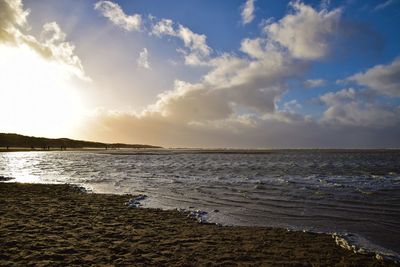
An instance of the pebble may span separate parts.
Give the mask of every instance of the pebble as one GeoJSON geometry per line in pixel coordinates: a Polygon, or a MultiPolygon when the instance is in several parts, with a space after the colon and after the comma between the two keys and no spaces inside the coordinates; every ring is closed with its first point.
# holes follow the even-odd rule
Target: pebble
{"type": "Polygon", "coordinates": [[[127,202],[125,204],[130,207],[134,208],[138,208],[143,205],[139,202],[147,198],[147,196],[143,194],[141,194],[137,196],[136,197],[131,199],[127,202]]]}
{"type": "Polygon", "coordinates": [[[194,210],[196,211],[190,211],[188,215],[188,217],[196,219],[199,223],[206,223],[207,221],[207,217],[208,213],[204,211],[198,210],[194,210]]]}
{"type": "Polygon", "coordinates": [[[0,176],[0,181],[9,181],[15,179],[11,177],[0,176]]]}

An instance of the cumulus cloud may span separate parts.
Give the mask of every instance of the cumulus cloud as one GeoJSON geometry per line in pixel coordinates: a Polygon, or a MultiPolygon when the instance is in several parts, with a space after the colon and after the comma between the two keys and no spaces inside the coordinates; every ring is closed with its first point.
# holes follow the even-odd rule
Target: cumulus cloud
{"type": "Polygon", "coordinates": [[[303,85],[307,88],[313,88],[320,87],[325,85],[325,80],[321,79],[309,79],[305,81],[304,80],[303,85]]]}
{"type": "Polygon", "coordinates": [[[170,19],[162,19],[156,23],[153,27],[152,29],[152,33],[159,37],[163,35],[176,36],[177,36],[177,34],[174,28],[174,22],[170,19]]]}
{"type": "Polygon", "coordinates": [[[271,49],[272,50],[265,50],[263,56],[257,59],[248,59],[229,54],[224,54],[209,61],[210,71],[202,78],[201,82],[193,84],[181,81],[177,81],[173,89],[160,95],[158,100],[155,104],[151,106],[151,110],[159,112],[165,116],[171,117],[171,119],[180,121],[184,123],[193,122],[219,120],[234,116],[239,109],[244,109],[251,113],[255,113],[261,116],[267,113],[273,113],[276,109],[276,104],[287,88],[287,81],[289,78],[303,73],[306,68],[302,62],[295,62],[279,51],[271,49]]]}
{"type": "Polygon", "coordinates": [[[302,105],[297,102],[299,101],[295,100],[290,100],[292,101],[285,102],[283,105],[283,111],[290,113],[296,114],[302,107],[302,105]]]}
{"type": "Polygon", "coordinates": [[[267,48],[267,40],[263,38],[256,38],[254,39],[246,39],[242,40],[240,50],[246,54],[250,57],[254,59],[261,59],[265,56],[265,52],[267,48]]]}
{"type": "Polygon", "coordinates": [[[246,0],[245,4],[242,7],[241,14],[242,22],[244,25],[249,23],[253,21],[254,17],[254,4],[255,0],[246,0]]]}
{"type": "Polygon", "coordinates": [[[313,60],[326,56],[329,51],[329,40],[336,34],[341,14],[341,9],[335,9],[331,11],[324,9],[319,11],[299,1],[289,3],[293,9],[293,13],[287,15],[277,22],[267,24],[264,28],[265,33],[267,34],[269,39],[288,49],[289,52],[295,57],[300,59],[313,60]]]}
{"type": "Polygon", "coordinates": [[[33,36],[26,33],[29,28],[27,18],[29,14],[29,10],[24,10],[23,5],[21,0],[0,0],[0,42],[8,45],[17,46],[27,46],[45,58],[51,60],[55,60],[65,65],[72,74],[84,80],[90,80],[84,72],[80,59],[75,53],[75,46],[69,42],[65,41],[66,35],[60,28],[56,22],[51,22],[43,25],[43,29],[39,40],[33,36]]]}
{"type": "Polygon", "coordinates": [[[102,15],[110,20],[114,24],[123,29],[127,31],[139,31],[141,28],[142,20],[141,15],[137,14],[129,15],[125,14],[125,13],[119,5],[113,2],[109,1],[99,1],[94,6],[95,10],[99,11],[102,15]]]}
{"type": "Polygon", "coordinates": [[[178,50],[185,55],[185,63],[188,65],[203,65],[208,58],[212,51],[212,50],[207,44],[205,35],[195,33],[191,30],[183,25],[174,23],[171,19],[162,19],[155,24],[154,24],[152,28],[151,33],[158,37],[165,36],[170,36],[178,38],[182,40],[186,49],[187,50],[178,50]]]}
{"type": "Polygon", "coordinates": [[[327,93],[321,96],[320,100],[327,106],[327,110],[323,114],[322,122],[337,125],[359,126],[380,128],[385,127],[389,127],[399,125],[400,121],[400,107],[395,107],[381,104],[366,98],[360,92],[353,89],[354,88],[350,88],[334,92],[327,93]]]}
{"type": "Polygon", "coordinates": [[[181,81],[175,81],[175,85],[173,90],[165,92],[159,95],[159,100],[149,108],[149,111],[162,114],[162,116],[170,119],[170,120],[182,123],[186,123],[202,121],[222,119],[228,117],[232,112],[232,108],[229,103],[225,100],[224,91],[211,90],[202,84],[193,84],[181,81]]]}
{"type": "Polygon", "coordinates": [[[373,67],[369,69],[363,73],[358,73],[352,76],[347,78],[348,81],[353,81],[359,84],[359,85],[366,86],[372,89],[381,94],[387,95],[393,97],[400,97],[400,58],[396,58],[391,64],[385,65],[378,65],[373,67]]]}
{"type": "Polygon", "coordinates": [[[2,0],[0,3],[0,40],[4,42],[5,41],[15,43],[17,38],[18,32],[18,28],[27,28],[27,17],[29,14],[29,10],[23,10],[22,0],[2,0]]]}
{"type": "Polygon", "coordinates": [[[150,69],[150,65],[148,60],[148,56],[149,56],[147,48],[143,48],[143,49],[139,54],[139,56],[137,62],[138,67],[144,68],[146,69],[150,69]]]}
{"type": "Polygon", "coordinates": [[[44,50],[47,48],[50,52],[49,54],[54,58],[67,64],[70,66],[74,66],[76,75],[85,80],[91,80],[85,75],[81,61],[77,55],[75,55],[75,46],[70,43],[65,41],[66,35],[60,28],[56,22],[51,22],[43,25],[43,29],[41,33],[40,44],[45,48],[41,48],[44,50]]]}

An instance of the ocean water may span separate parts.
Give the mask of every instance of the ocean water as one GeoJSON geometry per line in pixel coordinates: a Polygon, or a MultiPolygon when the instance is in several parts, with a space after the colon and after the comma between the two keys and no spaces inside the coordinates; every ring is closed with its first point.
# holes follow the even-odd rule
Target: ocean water
{"type": "Polygon", "coordinates": [[[0,176],[12,177],[21,182],[54,183],[74,183],[82,185],[96,192],[121,194],[126,193],[145,194],[149,197],[143,202],[143,206],[168,209],[179,208],[191,210],[199,209],[208,212],[208,221],[230,225],[250,225],[284,227],[291,229],[301,229],[319,232],[336,232],[340,234],[350,234],[358,240],[361,246],[394,254],[398,257],[400,253],[400,151],[395,150],[377,151],[325,151],[311,150],[273,151],[266,153],[223,153],[227,151],[208,153],[184,150],[170,150],[141,152],[120,150],[112,153],[86,152],[22,152],[0,153],[0,176]]]}

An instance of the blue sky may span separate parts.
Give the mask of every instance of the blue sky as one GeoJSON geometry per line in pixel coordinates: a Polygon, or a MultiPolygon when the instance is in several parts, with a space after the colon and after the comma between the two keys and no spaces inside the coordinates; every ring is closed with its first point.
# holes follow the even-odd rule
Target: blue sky
{"type": "MultiPolygon", "coordinates": [[[[64,135],[95,140],[151,143],[167,146],[279,147],[398,147],[400,91],[400,37],[397,27],[400,23],[400,0],[367,1],[355,0],[328,1],[196,0],[73,1],[25,0],[8,10],[16,19],[29,9],[29,15],[24,18],[26,25],[20,25],[17,20],[6,25],[8,17],[2,18],[8,34],[19,30],[15,43],[3,41],[4,45],[18,49],[25,45],[33,46],[25,40],[31,38],[45,49],[51,49],[53,58],[71,67],[71,58],[75,57],[80,61],[75,66],[84,77],[70,77],[73,89],[79,99],[81,116],[80,123],[69,130],[59,130],[49,133],[13,125],[6,126],[3,130],[46,135],[64,135]],[[49,34],[63,33],[66,37],[50,44],[43,36],[43,25],[53,21],[49,34]],[[62,43],[71,45],[67,60],[59,55],[62,43]],[[384,133],[388,133],[385,141],[379,141],[384,133]],[[351,133],[344,139],[342,133],[351,133]]],[[[6,7],[10,0],[2,0],[6,7]]]]}

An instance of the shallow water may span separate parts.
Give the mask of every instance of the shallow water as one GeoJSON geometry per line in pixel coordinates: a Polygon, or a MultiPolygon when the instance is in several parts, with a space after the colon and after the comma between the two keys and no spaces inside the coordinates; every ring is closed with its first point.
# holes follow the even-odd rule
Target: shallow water
{"type": "Polygon", "coordinates": [[[209,211],[209,221],[226,224],[275,226],[326,232],[353,233],[361,238],[366,246],[377,245],[400,254],[400,151],[274,151],[270,153],[210,153],[199,153],[195,151],[167,151],[161,152],[143,153],[115,153],[111,154],[92,152],[22,152],[0,153],[0,176],[15,177],[17,181],[47,183],[79,183],[97,192],[118,193],[144,193],[150,197],[143,203],[148,207],[198,209],[209,211]]]}

